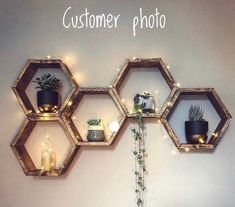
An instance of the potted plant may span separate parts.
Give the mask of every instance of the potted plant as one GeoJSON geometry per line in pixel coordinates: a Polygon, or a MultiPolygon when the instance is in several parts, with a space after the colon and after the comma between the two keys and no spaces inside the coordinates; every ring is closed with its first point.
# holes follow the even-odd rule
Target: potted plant
{"type": "Polygon", "coordinates": [[[36,89],[40,89],[37,93],[37,100],[38,108],[40,112],[46,112],[48,113],[57,111],[59,106],[59,95],[58,91],[61,87],[61,81],[55,77],[48,73],[46,74],[42,74],[41,77],[36,78],[33,82],[37,83],[36,89]]]}
{"type": "Polygon", "coordinates": [[[143,113],[155,113],[155,104],[154,97],[149,94],[151,93],[146,92],[145,91],[142,95],[138,94],[135,95],[134,100],[134,108],[137,107],[141,108],[143,113]]]}
{"type": "Polygon", "coordinates": [[[104,127],[103,121],[100,119],[92,119],[87,122],[89,126],[87,136],[87,140],[90,141],[94,141],[96,142],[103,141],[105,140],[104,127]]]}
{"type": "Polygon", "coordinates": [[[185,122],[185,128],[186,138],[188,143],[197,144],[201,144],[206,143],[208,135],[208,122],[203,118],[204,112],[202,108],[198,105],[192,106],[194,105],[191,105],[189,111],[188,121],[185,122]]]}

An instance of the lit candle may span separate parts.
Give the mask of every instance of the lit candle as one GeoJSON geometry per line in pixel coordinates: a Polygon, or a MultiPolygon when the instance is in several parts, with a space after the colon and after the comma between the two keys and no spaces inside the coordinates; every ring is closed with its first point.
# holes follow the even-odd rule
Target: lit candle
{"type": "Polygon", "coordinates": [[[56,167],[56,155],[53,142],[50,140],[48,136],[44,139],[46,140],[41,144],[41,170],[46,171],[53,171],[56,167]]]}

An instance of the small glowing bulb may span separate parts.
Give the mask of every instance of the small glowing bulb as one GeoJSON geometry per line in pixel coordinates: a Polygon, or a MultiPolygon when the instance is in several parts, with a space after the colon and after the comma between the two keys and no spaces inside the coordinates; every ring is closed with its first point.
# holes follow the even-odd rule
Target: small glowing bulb
{"type": "Polygon", "coordinates": [[[156,112],[160,110],[158,109],[157,107],[155,110],[156,112]]]}
{"type": "Polygon", "coordinates": [[[157,94],[160,92],[157,90],[154,92],[157,94]]]}
{"type": "Polygon", "coordinates": [[[159,118],[158,121],[159,125],[161,122],[161,120],[159,118]]]}
{"type": "Polygon", "coordinates": [[[49,138],[49,135],[46,135],[46,138],[49,138]]]}
{"type": "Polygon", "coordinates": [[[134,111],[130,110],[130,114],[134,113],[132,112],[134,111]]]}
{"type": "Polygon", "coordinates": [[[185,152],[189,152],[191,150],[189,148],[185,148],[185,152]]]}
{"type": "Polygon", "coordinates": [[[118,122],[116,121],[114,121],[110,123],[109,126],[110,131],[115,132],[117,132],[119,130],[120,126],[118,122]]]}
{"type": "Polygon", "coordinates": [[[74,116],[71,118],[74,120],[77,118],[74,116]]]}
{"type": "Polygon", "coordinates": [[[47,150],[50,152],[52,152],[52,149],[50,148],[47,150]]]}
{"type": "Polygon", "coordinates": [[[69,101],[68,104],[68,106],[71,106],[72,105],[72,101],[69,101]]]}
{"type": "Polygon", "coordinates": [[[47,55],[47,59],[51,59],[51,56],[49,55],[47,55]]]}
{"type": "Polygon", "coordinates": [[[36,113],[40,113],[39,109],[38,111],[37,109],[36,113]]]}
{"type": "Polygon", "coordinates": [[[54,163],[52,161],[51,166],[54,166],[54,163]]]}
{"type": "Polygon", "coordinates": [[[171,102],[168,102],[167,105],[170,106],[171,104],[171,102]]]}
{"type": "Polygon", "coordinates": [[[28,113],[32,113],[32,110],[29,110],[28,113]]]}
{"type": "Polygon", "coordinates": [[[108,87],[113,88],[113,86],[111,85],[108,87]]]}
{"type": "Polygon", "coordinates": [[[202,145],[204,142],[203,138],[199,138],[198,142],[199,141],[202,145]]]}
{"type": "Polygon", "coordinates": [[[168,68],[166,69],[170,69],[170,65],[165,66],[168,68]]]}
{"type": "Polygon", "coordinates": [[[117,71],[120,71],[120,68],[117,68],[117,71]]]}
{"type": "Polygon", "coordinates": [[[44,167],[42,165],[41,170],[44,170],[44,167]]]}
{"type": "Polygon", "coordinates": [[[121,100],[123,104],[125,101],[125,99],[124,99],[121,100]]]}
{"type": "Polygon", "coordinates": [[[178,82],[177,84],[176,82],[176,86],[179,87],[182,85],[178,82]]]}
{"type": "Polygon", "coordinates": [[[132,60],[136,60],[136,57],[133,57],[132,60]]]}

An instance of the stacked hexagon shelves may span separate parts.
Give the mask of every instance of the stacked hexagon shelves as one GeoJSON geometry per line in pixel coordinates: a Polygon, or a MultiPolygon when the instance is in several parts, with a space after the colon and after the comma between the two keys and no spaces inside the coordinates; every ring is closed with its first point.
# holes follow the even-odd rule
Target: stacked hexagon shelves
{"type": "MultiPolygon", "coordinates": [[[[152,59],[128,59],[120,70],[117,76],[110,87],[104,88],[80,88],[65,63],[57,59],[53,60],[49,59],[45,60],[29,60],[26,64],[22,72],[18,78],[13,88],[17,98],[27,117],[16,136],[11,146],[22,168],[26,175],[37,176],[59,176],[66,172],[80,147],[85,145],[94,146],[107,146],[112,144],[125,122],[126,118],[133,118],[135,116],[125,102],[122,93],[122,88],[127,85],[129,80],[131,71],[137,70],[139,74],[145,73],[149,70],[153,73],[160,74],[162,83],[169,89],[164,95],[164,99],[155,113],[144,114],[143,118],[154,118],[160,120],[165,127],[167,132],[179,150],[185,149],[204,150],[213,150],[217,145],[223,134],[228,127],[231,119],[231,116],[220,98],[214,89],[210,88],[178,88],[176,83],[162,59],[158,58],[152,59]],[[175,109],[183,95],[196,97],[204,94],[209,100],[220,118],[220,122],[214,131],[208,143],[202,144],[181,143],[169,120],[174,113],[175,109]],[[56,122],[63,130],[71,147],[69,151],[63,159],[61,165],[51,172],[44,172],[36,166],[25,146],[26,142],[34,129],[38,122],[45,123],[56,122]],[[68,94],[57,113],[39,113],[31,102],[26,92],[26,90],[36,73],[41,68],[53,70],[57,69],[63,72],[63,73],[69,81],[71,86],[71,90],[68,94]],[[112,108],[117,111],[118,115],[115,119],[118,123],[120,127],[117,131],[111,132],[105,137],[105,141],[101,142],[95,142],[87,141],[82,134],[81,129],[80,122],[76,122],[75,113],[83,113],[83,115],[89,112],[83,107],[86,96],[92,97],[93,101],[98,101],[103,100],[103,96],[109,100],[112,108]]],[[[106,112],[99,108],[93,107],[96,110],[100,111],[99,116],[106,112]]],[[[152,84],[160,84],[159,80],[152,84]]]]}
{"type": "Polygon", "coordinates": [[[39,176],[58,176],[64,173],[68,168],[79,148],[76,144],[76,139],[69,134],[68,130],[65,124],[60,116],[62,112],[66,105],[68,105],[70,99],[73,95],[78,87],[78,86],[73,76],[66,65],[60,60],[28,60],[22,72],[17,79],[13,87],[13,91],[15,92],[17,98],[25,113],[27,118],[16,136],[15,140],[12,142],[11,146],[22,168],[26,175],[39,176]],[[38,122],[52,122],[59,123],[59,125],[63,130],[71,146],[69,151],[63,160],[59,168],[51,172],[45,172],[37,168],[33,162],[27,150],[26,149],[25,144],[33,130],[38,122]],[[26,92],[27,88],[37,71],[42,68],[43,69],[49,68],[51,70],[58,70],[62,71],[71,84],[71,90],[68,95],[65,99],[57,113],[38,113],[35,109],[30,100],[26,92]]]}

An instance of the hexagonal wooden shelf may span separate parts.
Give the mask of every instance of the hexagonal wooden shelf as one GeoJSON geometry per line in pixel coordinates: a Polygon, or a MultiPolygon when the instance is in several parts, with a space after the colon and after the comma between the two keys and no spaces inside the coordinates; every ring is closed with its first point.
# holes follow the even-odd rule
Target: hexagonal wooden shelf
{"type": "Polygon", "coordinates": [[[76,139],[75,141],[71,135],[70,135],[68,130],[62,119],[58,117],[29,117],[29,118],[25,120],[14,140],[11,144],[11,147],[24,172],[26,175],[31,176],[59,176],[66,172],[80,147],[76,145],[76,139]],[[70,151],[65,158],[59,169],[56,169],[52,171],[48,172],[42,171],[41,169],[37,169],[31,158],[24,145],[29,137],[36,124],[41,121],[46,122],[58,122],[64,131],[71,145],[71,147],[70,151]]]}
{"type": "Polygon", "coordinates": [[[36,113],[35,109],[34,108],[25,91],[28,85],[29,85],[35,74],[39,68],[43,68],[58,69],[63,71],[63,72],[70,82],[72,89],[64,103],[60,106],[58,113],[61,113],[63,110],[68,101],[71,97],[75,91],[78,86],[74,78],[74,77],[69,70],[66,64],[61,61],[63,60],[57,59],[29,59],[25,65],[22,72],[21,73],[15,82],[15,83],[12,88],[18,100],[26,115],[33,116],[57,116],[57,113],[36,113]]]}
{"type": "Polygon", "coordinates": [[[112,144],[122,127],[126,119],[126,116],[122,106],[118,101],[116,96],[115,96],[112,88],[79,88],[75,93],[74,95],[69,102],[68,106],[65,109],[62,114],[62,119],[63,117],[64,121],[69,129],[71,134],[73,134],[73,136],[77,138],[78,142],[77,144],[82,146],[84,145],[88,145],[103,146],[112,144]],[[107,139],[107,137],[105,141],[101,142],[84,141],[81,137],[81,136],[78,130],[72,120],[71,117],[74,112],[75,111],[84,95],[93,95],[96,94],[102,94],[110,96],[114,103],[120,113],[120,116],[118,121],[120,126],[118,131],[116,132],[112,132],[111,136],[107,139]]]}
{"type": "MultiPolygon", "coordinates": [[[[122,67],[119,73],[115,79],[112,84],[112,86],[114,89],[114,93],[119,103],[122,103],[121,99],[120,92],[119,90],[126,76],[131,69],[132,68],[152,68],[157,67],[167,84],[171,90],[170,94],[169,95],[159,111],[156,113],[143,114],[143,118],[157,118],[159,119],[167,107],[167,104],[169,101],[173,96],[177,88],[178,88],[176,83],[174,79],[170,73],[167,67],[161,58],[153,58],[149,59],[139,58],[136,58],[132,59],[127,59],[127,60],[122,67]]],[[[134,118],[135,114],[129,112],[127,108],[123,102],[123,107],[128,118],[134,118]]]]}
{"type": "Polygon", "coordinates": [[[171,100],[170,100],[167,108],[163,114],[161,120],[169,135],[172,139],[178,149],[181,150],[187,151],[192,150],[212,150],[216,147],[222,136],[228,127],[232,118],[226,107],[215,90],[216,89],[210,88],[179,88],[174,95],[171,100]],[[179,139],[170,125],[168,121],[169,118],[172,114],[178,102],[181,95],[188,95],[186,96],[194,95],[192,96],[199,95],[206,95],[215,109],[221,119],[218,125],[209,140],[208,143],[204,144],[198,144],[182,143],[181,144],[179,139]]]}

